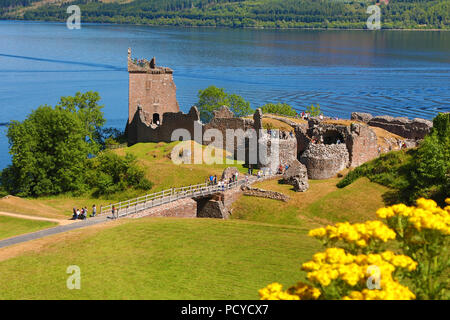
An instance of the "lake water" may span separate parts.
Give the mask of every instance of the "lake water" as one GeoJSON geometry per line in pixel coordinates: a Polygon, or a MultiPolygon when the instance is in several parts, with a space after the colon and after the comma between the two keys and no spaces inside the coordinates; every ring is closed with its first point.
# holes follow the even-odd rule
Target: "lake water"
{"type": "Polygon", "coordinates": [[[128,76],[126,69],[127,48],[132,47],[133,57],[144,58],[156,57],[157,64],[173,68],[177,91],[177,96],[181,109],[186,112],[197,100],[197,91],[212,85],[225,88],[227,92],[239,94],[251,102],[253,109],[267,102],[286,102],[301,111],[308,105],[319,104],[326,115],[349,118],[352,111],[358,111],[397,116],[420,117],[430,119],[439,111],[450,111],[450,32],[384,31],[345,31],[247,30],[83,24],[81,30],[70,30],[62,23],[0,21],[0,125],[0,170],[10,163],[4,124],[12,120],[23,120],[31,110],[43,104],[55,105],[61,96],[73,95],[78,91],[98,90],[102,98],[107,125],[123,129],[127,118],[128,76]]]}

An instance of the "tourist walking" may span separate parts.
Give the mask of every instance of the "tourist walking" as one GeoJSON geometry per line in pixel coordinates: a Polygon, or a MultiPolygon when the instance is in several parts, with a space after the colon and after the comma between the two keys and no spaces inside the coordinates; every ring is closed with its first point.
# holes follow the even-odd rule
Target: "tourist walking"
{"type": "Polygon", "coordinates": [[[91,217],[95,217],[96,215],[96,206],[95,203],[92,207],[92,212],[91,217]]]}

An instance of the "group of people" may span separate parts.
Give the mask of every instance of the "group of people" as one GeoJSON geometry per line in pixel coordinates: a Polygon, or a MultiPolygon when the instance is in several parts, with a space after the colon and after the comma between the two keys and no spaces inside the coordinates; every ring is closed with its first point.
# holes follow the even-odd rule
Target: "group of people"
{"type": "MultiPolygon", "coordinates": [[[[81,208],[81,210],[78,208],[73,207],[73,215],[71,220],[76,220],[78,219],[83,220],[87,219],[88,211],[87,207],[86,206],[83,208],[81,208]]],[[[95,217],[97,212],[96,206],[95,203],[92,207],[92,215],[91,213],[90,217],[95,217]]]]}
{"type": "Polygon", "coordinates": [[[226,181],[225,179],[217,180],[217,175],[211,175],[206,179],[206,183],[207,183],[210,185],[215,185],[224,186],[225,184],[234,182],[238,180],[238,176],[239,176],[238,172],[236,172],[226,181]]]}
{"type": "MultiPolygon", "coordinates": [[[[278,130],[279,134],[279,139],[283,139],[286,140],[289,138],[293,138],[294,136],[292,131],[286,132],[287,131],[278,130]]],[[[268,136],[272,138],[272,137],[275,138],[276,136],[276,131],[274,130],[268,129],[267,132],[268,136]]]]}
{"type": "Polygon", "coordinates": [[[277,174],[284,174],[284,173],[289,167],[289,166],[287,163],[284,167],[281,163],[278,167],[277,174]]]}

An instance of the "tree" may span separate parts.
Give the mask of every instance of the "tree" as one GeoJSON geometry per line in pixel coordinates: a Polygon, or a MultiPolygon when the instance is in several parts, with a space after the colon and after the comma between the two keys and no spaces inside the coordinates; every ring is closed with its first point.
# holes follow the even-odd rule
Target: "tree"
{"type": "Polygon", "coordinates": [[[238,117],[250,114],[253,111],[250,107],[250,103],[244,100],[241,96],[234,94],[229,94],[225,92],[223,88],[218,88],[214,86],[211,86],[203,90],[199,90],[198,95],[199,100],[196,105],[200,113],[200,117],[203,122],[209,122],[213,117],[213,111],[225,105],[229,107],[232,112],[238,117]]]}
{"type": "Polygon", "coordinates": [[[281,115],[290,116],[296,116],[296,111],[289,104],[283,103],[279,103],[275,104],[271,103],[269,103],[262,106],[261,109],[263,113],[268,113],[281,115]]]}
{"type": "Polygon", "coordinates": [[[434,118],[433,123],[433,129],[431,133],[425,137],[417,151],[416,155],[412,162],[410,172],[410,183],[412,187],[411,198],[416,198],[420,196],[427,197],[431,197],[442,204],[450,189],[450,113],[441,113],[434,118]]]}
{"type": "Polygon", "coordinates": [[[319,116],[321,113],[320,107],[317,103],[317,105],[315,108],[313,104],[311,106],[307,107],[306,112],[308,112],[312,117],[319,116]]]}
{"type": "Polygon", "coordinates": [[[2,185],[11,193],[26,196],[35,196],[55,194],[68,191],[77,190],[83,187],[83,181],[85,162],[88,156],[90,148],[85,139],[85,131],[81,120],[78,115],[67,110],[52,107],[45,105],[34,110],[23,122],[13,121],[9,124],[7,135],[10,145],[10,153],[12,157],[12,164],[3,171],[1,179],[2,185]]]}
{"type": "MultiPolygon", "coordinates": [[[[133,188],[146,190],[152,187],[151,182],[146,179],[144,170],[138,166],[136,158],[130,155],[124,157],[113,153],[99,152],[100,144],[105,134],[101,127],[105,121],[101,109],[97,102],[100,98],[97,92],[88,92],[83,94],[78,93],[73,97],[62,97],[58,105],[53,107],[45,105],[37,108],[22,122],[13,121],[9,124],[7,135],[9,141],[12,158],[12,164],[1,172],[1,187],[10,193],[21,196],[35,196],[52,195],[69,192],[81,194],[91,189],[94,196],[115,193],[129,188],[133,188]]],[[[105,133],[111,136],[120,136],[120,133],[107,129],[105,133]]]]}
{"type": "Polygon", "coordinates": [[[101,128],[105,122],[101,109],[105,106],[97,104],[100,99],[98,92],[89,91],[85,93],[77,92],[75,96],[61,97],[60,101],[56,106],[57,109],[64,109],[77,114],[81,121],[82,121],[86,139],[88,141],[92,154],[96,154],[99,150],[102,142],[102,133],[101,128]]]}

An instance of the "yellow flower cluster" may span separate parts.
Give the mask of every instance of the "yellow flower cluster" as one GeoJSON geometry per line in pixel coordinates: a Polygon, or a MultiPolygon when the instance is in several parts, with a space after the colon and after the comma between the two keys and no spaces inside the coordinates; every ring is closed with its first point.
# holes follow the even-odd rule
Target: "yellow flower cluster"
{"type": "Polygon", "coordinates": [[[370,241],[376,239],[385,242],[389,240],[395,239],[396,233],[392,230],[381,221],[368,221],[364,223],[351,224],[347,222],[343,223],[338,223],[334,226],[328,226],[324,228],[313,229],[309,231],[309,236],[320,238],[326,237],[332,239],[342,240],[349,243],[354,243],[360,247],[366,247],[370,241]]]}
{"type": "Polygon", "coordinates": [[[278,283],[273,283],[264,288],[259,290],[259,294],[262,300],[316,300],[321,294],[320,290],[303,283],[299,282],[297,285],[290,288],[286,291],[282,291],[282,285],[278,283]]]}
{"type": "Polygon", "coordinates": [[[353,291],[347,296],[343,297],[344,300],[411,300],[416,298],[415,294],[411,292],[408,288],[402,285],[395,281],[391,281],[386,283],[384,287],[380,290],[376,290],[364,289],[361,291],[353,291]]]}
{"type": "Polygon", "coordinates": [[[261,298],[261,300],[299,300],[300,298],[296,295],[292,295],[282,290],[282,285],[278,283],[273,283],[268,285],[268,286],[264,288],[259,290],[259,294],[261,298]]]}
{"type": "MultiPolygon", "coordinates": [[[[417,205],[416,207],[410,207],[403,204],[399,204],[377,210],[377,217],[389,219],[395,216],[407,217],[409,222],[419,231],[423,229],[430,229],[437,230],[449,236],[450,232],[450,206],[447,206],[443,209],[439,207],[435,201],[421,198],[416,201],[417,205]]],[[[446,203],[450,205],[450,198],[446,199],[446,203]]]]}
{"type": "Polygon", "coordinates": [[[391,282],[395,282],[392,277],[392,273],[394,272],[396,267],[406,268],[411,271],[417,267],[417,263],[407,256],[401,255],[396,255],[390,251],[383,252],[382,254],[354,255],[347,253],[342,248],[330,248],[323,252],[317,253],[313,256],[313,260],[303,264],[302,269],[308,272],[307,276],[310,281],[319,283],[324,287],[330,285],[331,281],[338,279],[342,280],[352,287],[359,283],[363,283],[368,276],[367,272],[369,267],[374,265],[378,267],[380,272],[380,282],[382,287],[389,288],[387,284],[391,285],[391,282]]]}

